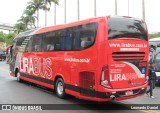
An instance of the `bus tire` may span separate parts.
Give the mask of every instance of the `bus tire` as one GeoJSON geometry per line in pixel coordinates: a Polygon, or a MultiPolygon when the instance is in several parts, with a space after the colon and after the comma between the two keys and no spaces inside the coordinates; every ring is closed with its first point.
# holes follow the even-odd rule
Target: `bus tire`
{"type": "Polygon", "coordinates": [[[22,82],[22,79],[20,77],[20,73],[18,71],[16,74],[16,78],[18,82],[22,82]]]}
{"type": "Polygon", "coordinates": [[[65,87],[64,82],[62,78],[58,78],[56,81],[55,87],[56,95],[60,98],[65,98],[65,94],[66,96],[65,91],[65,87]]]}

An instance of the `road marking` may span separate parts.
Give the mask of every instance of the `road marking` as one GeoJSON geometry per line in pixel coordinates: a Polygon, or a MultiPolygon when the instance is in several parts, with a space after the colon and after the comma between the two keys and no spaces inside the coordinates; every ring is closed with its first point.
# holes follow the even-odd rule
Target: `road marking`
{"type": "Polygon", "coordinates": [[[160,113],[160,110],[139,110],[146,113],[160,113]]]}
{"type": "MultiPolygon", "coordinates": [[[[146,113],[160,113],[160,110],[138,110],[137,108],[138,111],[146,113]]],[[[116,101],[112,101],[114,102],[122,105],[122,104],[127,107],[129,108],[132,107],[128,104],[123,103],[116,101]]]]}

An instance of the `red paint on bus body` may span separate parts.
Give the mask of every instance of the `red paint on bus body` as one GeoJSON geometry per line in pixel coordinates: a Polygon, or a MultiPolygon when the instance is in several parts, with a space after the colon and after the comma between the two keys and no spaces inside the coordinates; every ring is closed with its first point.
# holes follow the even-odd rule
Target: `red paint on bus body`
{"type": "MultiPolygon", "coordinates": [[[[107,19],[111,17],[100,17],[72,23],[69,24],[50,27],[45,27],[38,30],[32,35],[34,36],[44,34],[54,31],[70,28],[75,26],[82,25],[95,22],[98,23],[95,40],[92,46],[88,47],[88,48],[76,51],[77,50],[64,51],[66,50],[56,51],[48,51],[28,52],[23,52],[20,58],[20,63],[18,69],[22,75],[21,79],[53,89],[55,87],[56,79],[57,77],[61,77],[64,81],[66,93],[83,99],[97,101],[110,101],[111,96],[115,96],[115,100],[122,100],[136,97],[144,94],[147,87],[147,83],[146,78],[147,74],[148,50],[148,41],[135,38],[125,37],[121,39],[116,39],[108,40],[108,23],[107,19]]],[[[73,31],[75,36],[77,31],[73,31]]],[[[11,69],[12,73],[14,71],[12,67],[11,69]]]]}

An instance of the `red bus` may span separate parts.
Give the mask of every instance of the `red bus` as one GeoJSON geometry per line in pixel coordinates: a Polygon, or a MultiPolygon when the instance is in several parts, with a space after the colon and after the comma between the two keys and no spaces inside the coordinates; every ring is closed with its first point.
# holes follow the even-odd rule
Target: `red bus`
{"type": "Polygon", "coordinates": [[[55,89],[57,96],[61,98],[64,98],[66,94],[72,95],[78,98],[83,99],[97,101],[109,101],[114,99],[118,100],[122,100],[132,98],[143,95],[145,93],[147,86],[148,55],[149,51],[148,34],[146,25],[144,21],[130,17],[125,17],[107,16],[105,17],[100,17],[88,19],[63,25],[59,25],[55,26],[47,27],[31,30],[20,34],[13,40],[12,54],[12,61],[10,64],[10,70],[11,76],[17,77],[17,81],[28,81],[48,88],[55,89]]]}

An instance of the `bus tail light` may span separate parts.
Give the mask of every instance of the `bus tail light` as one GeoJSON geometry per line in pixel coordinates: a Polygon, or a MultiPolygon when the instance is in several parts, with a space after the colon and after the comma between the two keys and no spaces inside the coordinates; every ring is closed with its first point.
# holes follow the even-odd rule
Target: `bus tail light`
{"type": "Polygon", "coordinates": [[[108,88],[111,88],[111,84],[109,80],[109,72],[108,65],[106,65],[102,68],[101,77],[101,85],[108,88]]]}
{"type": "MultiPolygon", "coordinates": [[[[149,79],[149,74],[148,76],[149,72],[148,74],[149,71],[149,69],[147,69],[148,71],[146,71],[145,76],[145,83],[147,83],[149,79]]],[[[147,63],[146,62],[146,67],[148,67],[147,63]]]]}
{"type": "Polygon", "coordinates": [[[149,79],[149,76],[147,75],[145,75],[145,83],[147,83],[149,79]]]}

